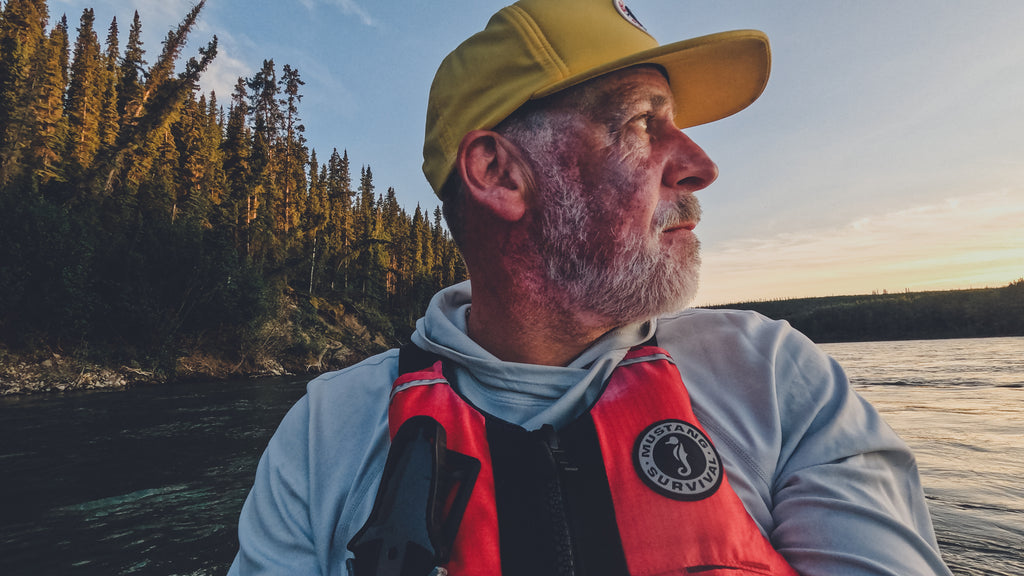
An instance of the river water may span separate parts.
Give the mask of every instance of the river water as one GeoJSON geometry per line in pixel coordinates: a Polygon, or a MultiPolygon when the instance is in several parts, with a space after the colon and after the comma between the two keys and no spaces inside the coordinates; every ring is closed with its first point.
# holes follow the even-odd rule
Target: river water
{"type": "Polygon", "coordinates": [[[943,556],[956,575],[1024,576],[1024,388],[1024,338],[1004,338],[830,344],[821,346],[844,366],[858,392],[877,407],[889,423],[915,452],[943,556]]]}
{"type": "MultiPolygon", "coordinates": [[[[59,574],[105,575],[223,575],[236,550],[235,524],[260,453],[285,411],[303,392],[306,378],[280,378],[238,382],[178,384],[124,391],[0,398],[0,575],[59,574]]],[[[1024,576],[1024,428],[1024,337],[896,342],[831,344],[822,347],[843,363],[858,391],[878,406],[894,429],[915,449],[943,554],[956,575],[1024,576]]]]}

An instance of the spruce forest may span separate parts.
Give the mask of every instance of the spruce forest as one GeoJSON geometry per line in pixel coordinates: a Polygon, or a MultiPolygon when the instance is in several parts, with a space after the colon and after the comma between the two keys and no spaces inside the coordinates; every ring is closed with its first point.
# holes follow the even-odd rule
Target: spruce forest
{"type": "Polygon", "coordinates": [[[185,43],[206,1],[199,1],[155,51],[141,42],[142,23],[135,13],[122,50],[119,20],[110,21],[103,43],[92,9],[84,10],[74,31],[64,16],[51,24],[46,0],[7,0],[0,21],[0,341],[11,349],[50,350],[174,373],[175,358],[202,350],[230,356],[232,361],[281,352],[321,361],[328,345],[316,317],[353,315],[384,346],[402,341],[436,289],[466,277],[462,262],[442,223],[440,211],[409,213],[399,205],[394,188],[378,194],[370,166],[359,167],[356,180],[346,151],[320,155],[306,145],[301,115],[302,81],[299,70],[267,60],[251,77],[239,78],[228,100],[200,92],[198,81],[217,53],[216,36],[185,61],[185,43]]]}

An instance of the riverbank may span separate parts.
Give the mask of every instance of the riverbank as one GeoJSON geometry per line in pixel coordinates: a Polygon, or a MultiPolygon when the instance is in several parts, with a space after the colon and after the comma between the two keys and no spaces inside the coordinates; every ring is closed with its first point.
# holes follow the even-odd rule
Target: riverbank
{"type": "Polygon", "coordinates": [[[88,389],[123,389],[136,384],[151,384],[162,383],[166,379],[154,372],[122,366],[118,367],[108,367],[52,352],[46,353],[17,354],[0,348],[0,395],[59,392],[88,389]]]}
{"type": "Polygon", "coordinates": [[[277,314],[259,327],[241,335],[224,335],[185,347],[176,354],[165,354],[161,357],[104,359],[102,354],[38,345],[28,349],[14,349],[0,342],[0,396],[23,394],[57,393],[81,390],[121,390],[136,386],[165,384],[170,382],[213,381],[294,375],[313,376],[325,372],[342,368],[398,344],[364,320],[358,312],[338,303],[288,292],[279,306],[277,314]]]}
{"type": "Polygon", "coordinates": [[[173,375],[155,368],[150,370],[124,365],[106,365],[54,352],[37,352],[21,354],[0,349],[0,395],[70,392],[80,390],[122,390],[139,385],[154,385],[186,381],[210,381],[304,374],[314,374],[343,367],[343,362],[332,359],[318,365],[300,365],[299,359],[265,360],[258,362],[231,362],[221,357],[201,352],[178,358],[173,375]]]}
{"type": "Polygon", "coordinates": [[[157,385],[173,382],[214,381],[296,375],[308,375],[312,377],[323,372],[339,369],[362,358],[352,358],[353,351],[340,345],[324,351],[328,353],[311,363],[308,357],[288,357],[236,362],[209,353],[199,352],[178,358],[172,375],[158,369],[145,369],[123,365],[106,365],[54,352],[13,353],[0,348],[0,396],[23,394],[58,393],[82,390],[123,390],[134,386],[157,385]]]}

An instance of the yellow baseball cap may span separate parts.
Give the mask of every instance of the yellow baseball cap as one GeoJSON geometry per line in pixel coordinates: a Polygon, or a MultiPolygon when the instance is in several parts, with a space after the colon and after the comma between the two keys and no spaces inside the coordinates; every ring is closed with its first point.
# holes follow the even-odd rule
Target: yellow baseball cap
{"type": "Polygon", "coordinates": [[[471,130],[492,128],[529,100],[543,97],[600,75],[638,64],[658,64],[666,70],[677,108],[676,125],[685,128],[714,121],[738,112],[758,98],[767,83],[770,67],[770,49],[766,34],[755,30],[728,31],[660,46],[635,17],[622,0],[522,0],[494,14],[484,29],[466,40],[443,60],[434,78],[429,95],[425,135],[423,173],[438,195],[453,168],[461,138],[471,130]]]}

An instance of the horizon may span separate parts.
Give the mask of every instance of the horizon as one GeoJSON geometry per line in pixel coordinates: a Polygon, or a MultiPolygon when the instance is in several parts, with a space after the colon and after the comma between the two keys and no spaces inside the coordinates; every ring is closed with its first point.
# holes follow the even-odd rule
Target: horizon
{"type": "Polygon", "coordinates": [[[802,300],[821,299],[875,297],[906,295],[972,291],[999,290],[1007,288],[1018,283],[1024,283],[1024,276],[1005,284],[997,286],[974,286],[962,288],[923,290],[911,290],[907,288],[900,290],[890,290],[886,289],[874,290],[870,293],[829,294],[825,295],[786,297],[760,298],[747,300],[718,303],[693,303],[690,308],[718,308],[733,305],[744,305],[781,302],[802,300]]]}
{"type": "MultiPolygon", "coordinates": [[[[682,10],[669,0],[633,0],[629,7],[662,44],[729,29],[764,29],[773,43],[773,72],[764,95],[749,108],[732,117],[685,131],[720,165],[720,179],[700,194],[705,217],[696,231],[703,244],[702,284],[695,300],[703,305],[772,299],[868,294],[873,291],[931,291],[1004,286],[1024,275],[1024,116],[1018,113],[1024,97],[1024,42],[1015,27],[1024,17],[1024,4],[1003,0],[978,5],[959,1],[939,6],[920,1],[894,5],[880,1],[810,5],[792,0],[767,5],[751,0],[725,4],[696,0],[682,10]]],[[[403,208],[432,210],[438,203],[420,170],[426,95],[434,71],[446,53],[481,27],[506,1],[457,0],[440,9],[385,0],[372,4],[355,0],[291,0],[254,9],[242,0],[209,0],[183,54],[186,60],[216,33],[220,52],[202,80],[203,92],[215,91],[225,105],[237,77],[255,75],[265,58],[298,69],[305,83],[300,111],[310,148],[326,159],[332,149],[347,150],[353,166],[372,166],[378,191],[393,187],[403,208]]],[[[51,26],[66,13],[73,41],[82,9],[95,8],[97,34],[103,39],[111,18],[117,17],[122,49],[134,9],[140,12],[147,61],[155,60],[162,39],[193,5],[189,0],[49,0],[51,26]]]]}

